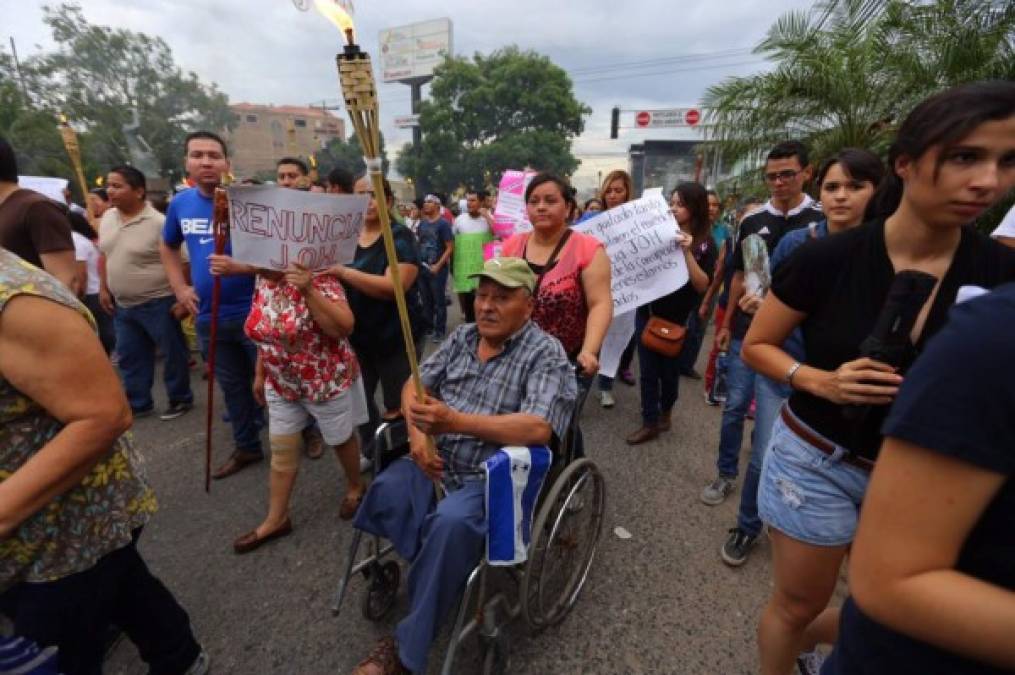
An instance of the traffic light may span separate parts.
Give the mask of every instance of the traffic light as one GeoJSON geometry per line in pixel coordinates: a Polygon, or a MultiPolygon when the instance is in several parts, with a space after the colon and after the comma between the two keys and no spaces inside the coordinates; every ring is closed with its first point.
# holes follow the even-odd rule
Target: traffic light
{"type": "Polygon", "coordinates": [[[611,124],[610,139],[617,139],[618,137],[620,111],[619,107],[613,107],[611,114],[611,124]]]}

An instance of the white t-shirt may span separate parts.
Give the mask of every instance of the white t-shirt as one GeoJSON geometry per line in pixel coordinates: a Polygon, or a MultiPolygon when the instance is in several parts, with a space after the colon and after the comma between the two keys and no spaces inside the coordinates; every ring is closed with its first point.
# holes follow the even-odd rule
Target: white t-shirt
{"type": "Polygon", "coordinates": [[[72,232],[72,237],[75,248],[75,258],[77,262],[86,262],[87,276],[87,280],[85,292],[86,295],[94,295],[99,293],[100,287],[100,283],[98,271],[98,263],[100,255],[98,248],[86,237],[77,232],[72,232]]]}
{"type": "Polygon", "coordinates": [[[486,219],[481,216],[473,218],[466,212],[464,212],[456,218],[454,222],[453,229],[453,234],[482,234],[490,232],[490,228],[486,219]]]}

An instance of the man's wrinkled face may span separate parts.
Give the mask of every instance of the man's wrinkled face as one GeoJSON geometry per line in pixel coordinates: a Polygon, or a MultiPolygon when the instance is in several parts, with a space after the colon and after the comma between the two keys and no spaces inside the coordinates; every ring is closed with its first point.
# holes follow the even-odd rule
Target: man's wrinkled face
{"type": "Polygon", "coordinates": [[[530,292],[524,288],[507,288],[490,279],[481,278],[476,292],[474,305],[477,329],[484,338],[497,341],[508,338],[520,329],[530,317],[535,303],[530,292]]]}

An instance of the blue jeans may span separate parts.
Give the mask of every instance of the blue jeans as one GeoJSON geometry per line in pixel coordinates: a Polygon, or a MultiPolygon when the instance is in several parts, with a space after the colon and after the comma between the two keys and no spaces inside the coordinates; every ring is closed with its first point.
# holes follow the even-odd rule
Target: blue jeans
{"type": "MultiPolygon", "coordinates": [[[[638,345],[639,365],[640,373],[639,382],[641,394],[641,409],[644,426],[652,426],[658,423],[661,413],[670,411],[677,401],[679,381],[679,355],[675,357],[667,357],[646,348],[639,339],[638,345]]],[[[636,335],[640,336],[647,322],[647,316],[636,316],[636,335]]]]}
{"type": "Polygon", "coordinates": [[[353,521],[356,528],[388,539],[400,555],[411,563],[408,578],[409,612],[395,629],[400,661],[414,673],[426,672],[427,655],[441,623],[461,595],[468,576],[482,558],[487,526],[485,516],[484,496],[485,482],[481,480],[466,481],[461,488],[449,491],[443,499],[435,501],[433,484],[411,460],[404,458],[393,462],[373,480],[353,521]]]}
{"type": "Polygon", "coordinates": [[[758,496],[759,484],[766,452],[769,446],[780,410],[790,394],[790,389],[787,385],[758,374],[755,379],[755,390],[756,410],[750,457],[741,492],[741,499],[738,514],[738,527],[750,536],[760,535],[763,526],[758,510],[758,496]]]}
{"type": "Polygon", "coordinates": [[[447,314],[446,291],[449,274],[449,268],[446,264],[440,271],[431,275],[432,285],[432,294],[434,305],[434,327],[433,331],[435,336],[442,336],[446,334],[447,314]]]}
{"type": "MultiPolygon", "coordinates": [[[[263,414],[253,397],[252,389],[256,360],[256,348],[252,341],[245,335],[243,327],[245,318],[219,320],[216,343],[215,376],[222,391],[232,426],[234,442],[237,450],[248,453],[263,454],[259,432],[263,426],[263,414]]],[[[202,351],[206,361],[210,342],[210,320],[198,321],[196,327],[202,351]]]]}
{"type": "Polygon", "coordinates": [[[685,374],[692,372],[699,355],[708,321],[702,321],[699,317],[697,307],[691,311],[686,328],[686,333],[683,348],[679,357],[679,372],[685,374]]]}
{"type": "Polygon", "coordinates": [[[735,478],[738,474],[739,457],[742,444],[744,421],[754,394],[756,374],[739,358],[743,340],[735,339],[730,342],[726,360],[726,375],[727,397],[723,407],[717,465],[719,475],[729,478],[735,478]]]}
{"type": "Polygon", "coordinates": [[[189,403],[194,400],[190,385],[189,352],[179,322],[172,317],[170,310],[175,301],[173,295],[145,302],[134,307],[117,307],[114,321],[119,357],[119,366],[130,407],[135,411],[150,410],[154,405],[151,393],[154,380],[156,347],[161,349],[165,357],[163,378],[169,403],[189,403]]]}

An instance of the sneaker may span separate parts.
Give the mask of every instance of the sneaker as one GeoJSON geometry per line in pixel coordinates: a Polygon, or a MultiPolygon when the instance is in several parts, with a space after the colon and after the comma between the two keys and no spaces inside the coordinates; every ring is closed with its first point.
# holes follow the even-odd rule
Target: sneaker
{"type": "Polygon", "coordinates": [[[183,674],[184,675],[205,675],[209,672],[210,662],[210,658],[203,648],[195,660],[183,674]]]}
{"type": "Polygon", "coordinates": [[[720,405],[720,401],[717,400],[713,395],[711,391],[707,390],[703,392],[705,401],[707,405],[712,406],[716,406],[720,405]]]}
{"type": "Polygon", "coordinates": [[[150,416],[154,413],[154,407],[150,407],[142,409],[132,409],[132,415],[135,420],[138,419],[150,416]]]}
{"type": "Polygon", "coordinates": [[[162,421],[169,421],[180,417],[193,408],[193,402],[175,402],[170,404],[168,408],[159,416],[162,421]]]}
{"type": "Polygon", "coordinates": [[[721,548],[721,557],[724,562],[731,566],[742,566],[746,561],[750,551],[757,539],[757,536],[749,535],[738,527],[729,530],[729,536],[727,540],[721,548]]]}
{"type": "Polygon", "coordinates": [[[819,675],[823,664],[826,658],[825,654],[815,649],[809,651],[800,653],[796,658],[797,665],[800,675],[819,675]]]}
{"type": "Polygon", "coordinates": [[[720,475],[710,484],[703,489],[700,497],[702,502],[708,505],[713,506],[721,504],[726,498],[735,489],[735,479],[726,477],[720,475]]]}
{"type": "Polygon", "coordinates": [[[601,391],[600,394],[600,402],[602,407],[608,409],[614,407],[615,403],[615,399],[611,391],[601,391]]]}

